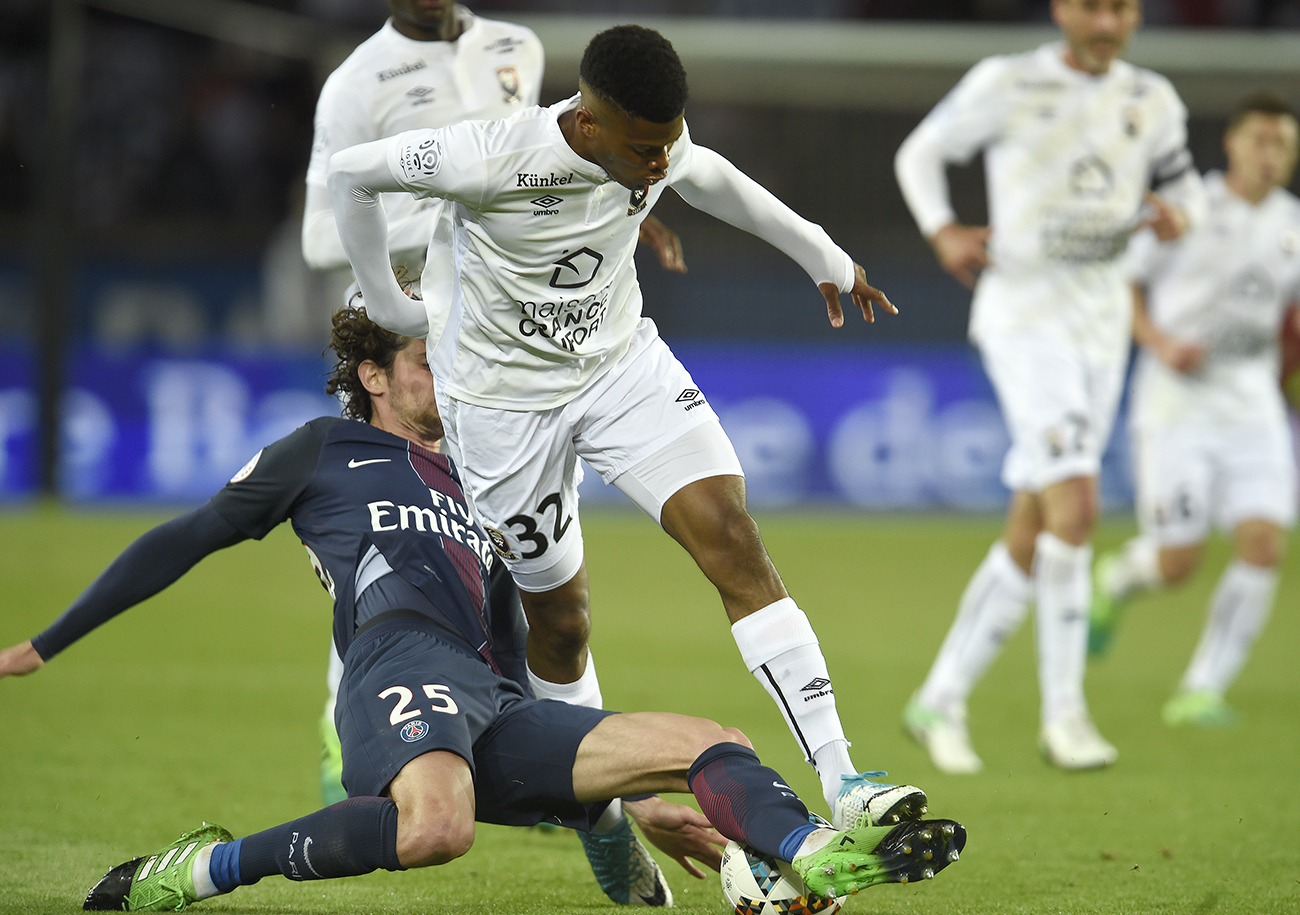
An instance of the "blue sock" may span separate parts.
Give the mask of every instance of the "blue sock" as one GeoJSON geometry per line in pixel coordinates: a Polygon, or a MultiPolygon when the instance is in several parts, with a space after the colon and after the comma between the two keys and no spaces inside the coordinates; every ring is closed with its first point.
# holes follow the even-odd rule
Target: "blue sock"
{"type": "MultiPolygon", "coordinates": [[[[264,877],[279,874],[291,880],[322,879],[365,874],[381,868],[392,871],[403,870],[396,850],[398,815],[397,805],[390,799],[377,797],[354,797],[315,812],[299,819],[243,838],[227,847],[236,850],[224,854],[237,854],[235,867],[224,864],[222,880],[236,880],[235,885],[253,885],[264,877]]],[[[214,871],[213,882],[220,888],[225,889],[214,871]]]]}
{"type": "Polygon", "coordinates": [[[809,823],[790,832],[781,843],[778,858],[788,862],[793,861],[802,843],[808,835],[819,827],[813,824],[809,823]]]}
{"type": "Polygon", "coordinates": [[[723,836],[749,845],[765,855],[790,860],[781,853],[796,834],[800,843],[811,829],[808,809],[774,770],[762,765],[753,750],[736,743],[721,743],[707,749],[697,758],[688,771],[688,782],[703,812],[723,836]]]}
{"type": "Polygon", "coordinates": [[[210,879],[221,893],[229,893],[241,884],[239,865],[240,850],[243,838],[227,843],[218,843],[212,850],[209,866],[210,879]]]}

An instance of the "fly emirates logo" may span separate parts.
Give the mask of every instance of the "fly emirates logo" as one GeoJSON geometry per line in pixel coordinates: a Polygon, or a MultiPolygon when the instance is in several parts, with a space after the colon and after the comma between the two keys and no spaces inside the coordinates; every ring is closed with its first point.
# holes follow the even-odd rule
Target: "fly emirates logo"
{"type": "Polygon", "coordinates": [[[463,503],[435,490],[429,489],[432,507],[400,505],[388,500],[372,502],[367,504],[373,532],[381,532],[414,530],[418,532],[438,534],[451,538],[479,556],[485,567],[491,568],[494,559],[491,544],[478,528],[463,503]]]}

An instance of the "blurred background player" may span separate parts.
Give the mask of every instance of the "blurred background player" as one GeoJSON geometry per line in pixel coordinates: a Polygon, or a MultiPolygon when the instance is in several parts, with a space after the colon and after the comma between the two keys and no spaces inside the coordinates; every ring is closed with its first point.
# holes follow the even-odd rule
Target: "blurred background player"
{"type": "Polygon", "coordinates": [[[1108,646],[1124,602],[1139,594],[1183,582],[1199,567],[1212,525],[1232,536],[1233,556],[1213,593],[1204,630],[1177,692],[1162,710],[1167,724],[1223,725],[1235,717],[1224,698],[1271,613],[1286,536],[1296,517],[1296,470],[1286,406],[1279,385],[1279,329],[1285,320],[1300,329],[1300,200],[1285,190],[1297,163],[1297,116],[1280,97],[1262,92],[1243,101],[1223,135],[1228,171],[1206,175],[1210,212],[1206,222],[1176,242],[1161,245],[1148,231],[1136,236],[1130,253],[1135,279],[1134,339],[1142,346],[1133,382],[1131,411],[1140,535],[1097,561],[1092,608],[1090,650],[1101,654],[1108,646]]]}
{"type": "Polygon", "coordinates": [[[520,586],[529,622],[528,670],[535,694],[598,707],[601,690],[588,652],[589,594],[577,500],[581,456],[683,545],[719,592],[746,665],[773,697],[822,784],[835,823],[851,822],[865,809],[877,823],[921,815],[925,794],[915,787],[877,784],[858,774],[851,763],[827,667],[808,617],[789,596],[746,509],[743,469],[714,411],[642,310],[632,253],[641,222],[669,185],[688,203],[763,238],[788,254],[819,284],[833,326],[844,323],[839,296],[847,292],[869,321],[873,303],[896,310],[823,230],[801,218],[715,152],[692,144],[685,123],[686,73],[670,43],[654,30],[622,25],[594,36],[582,56],[578,95],[548,108],[527,109],[504,121],[419,131],[337,152],[330,162],[329,187],[340,230],[371,319],[401,334],[427,335],[448,440],[482,523],[520,586]],[[404,295],[389,268],[384,213],[374,205],[377,191],[399,191],[453,202],[457,271],[449,284],[425,271],[423,304],[404,295]],[[532,198],[545,189],[554,200],[544,208],[532,198]]]}
{"type": "Polygon", "coordinates": [[[1134,228],[1147,224],[1163,239],[1176,238],[1203,207],[1203,189],[1186,147],[1186,111],[1167,79],[1118,59],[1141,19],[1139,0],[1053,0],[1050,9],[1065,39],[1024,54],[988,58],[976,65],[907,138],[896,155],[896,175],[910,210],[946,270],[974,291],[969,331],[998,397],[1012,442],[1003,466],[1003,481],[1013,492],[1002,538],[994,544],[962,595],[956,619],[925,681],[904,710],[904,724],[942,772],[969,773],[982,768],[966,729],[966,701],[971,689],[1035,601],[1040,699],[1040,747],[1049,761],[1068,770],[1110,765],[1118,753],[1098,732],[1089,715],[1083,689],[1090,597],[1091,537],[1097,514],[1097,475],[1115,415],[1128,353],[1131,297],[1118,261],[1134,228]],[[984,150],[989,226],[960,225],[948,199],[945,165],[968,160],[984,150]],[[1153,179],[1162,197],[1147,192],[1153,179]]]}
{"type": "MultiPolygon", "coordinates": [[[[326,188],[326,172],[330,156],[340,149],[394,135],[408,129],[439,127],[465,120],[502,118],[538,103],[543,74],[544,51],[535,34],[523,26],[481,18],[454,2],[431,3],[418,0],[389,0],[390,18],[380,30],[360,45],[325,81],[317,103],[311,159],[307,173],[302,238],[303,255],[309,266],[322,270],[342,270],[348,267],[326,188]]],[[[408,285],[419,278],[431,250],[431,271],[452,271],[450,239],[436,230],[444,210],[439,199],[418,200],[407,194],[386,194],[381,198],[388,222],[390,257],[394,268],[408,285]]],[[[322,799],[329,804],[345,796],[340,780],[341,756],[332,712],[343,662],[332,650],[327,674],[328,696],[321,720],[323,747],[321,770],[322,799]]],[[[679,238],[655,219],[643,226],[641,240],[653,248],[666,270],[685,271],[679,238]]],[[[672,841],[654,819],[657,801],[646,800],[628,809],[654,840],[672,841]]],[[[586,837],[588,854],[598,857],[626,852],[594,847],[599,838],[586,837]]],[[[699,877],[693,864],[686,869],[699,877]]]]}

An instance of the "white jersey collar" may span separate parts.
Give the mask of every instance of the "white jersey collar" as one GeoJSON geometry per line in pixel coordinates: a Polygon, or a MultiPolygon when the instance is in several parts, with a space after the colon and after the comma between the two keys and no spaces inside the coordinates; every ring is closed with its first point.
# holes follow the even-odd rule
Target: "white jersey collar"
{"type": "Polygon", "coordinates": [[[461,31],[455,40],[447,41],[436,40],[432,41],[413,39],[397,30],[391,17],[386,20],[382,29],[391,41],[407,44],[412,48],[419,51],[427,51],[430,46],[444,45],[454,49],[461,40],[474,37],[474,33],[478,30],[480,21],[478,17],[465,7],[458,5],[456,9],[457,19],[461,26],[461,31]]]}

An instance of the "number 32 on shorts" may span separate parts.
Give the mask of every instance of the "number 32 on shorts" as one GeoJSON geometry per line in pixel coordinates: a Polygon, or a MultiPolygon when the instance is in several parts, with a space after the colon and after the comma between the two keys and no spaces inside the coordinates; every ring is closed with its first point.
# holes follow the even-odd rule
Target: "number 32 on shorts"
{"type": "MultiPolygon", "coordinates": [[[[390,715],[390,724],[396,726],[402,722],[423,716],[423,708],[410,708],[415,696],[411,689],[401,685],[388,688],[378,694],[378,698],[383,699],[397,697],[397,702],[390,715]]],[[[450,687],[440,684],[424,684],[422,689],[428,699],[435,700],[430,710],[434,712],[455,715],[460,711],[456,703],[447,693],[450,687]]]]}
{"type": "Polygon", "coordinates": [[[518,527],[523,528],[522,532],[516,535],[518,540],[532,542],[533,548],[521,553],[521,559],[532,559],[543,555],[553,542],[558,542],[564,535],[573,519],[571,515],[565,515],[560,492],[554,492],[543,498],[535,510],[535,516],[521,513],[508,518],[505,523],[511,528],[518,527]],[[539,529],[539,522],[551,509],[555,513],[551,541],[539,529]]]}

